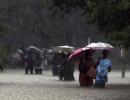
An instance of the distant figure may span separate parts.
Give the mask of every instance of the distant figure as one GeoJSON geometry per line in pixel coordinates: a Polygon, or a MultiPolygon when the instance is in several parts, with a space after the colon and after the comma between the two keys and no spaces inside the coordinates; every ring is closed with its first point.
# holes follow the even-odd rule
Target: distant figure
{"type": "Polygon", "coordinates": [[[4,69],[4,68],[2,64],[0,64],[0,69],[2,73],[4,69]]]}
{"type": "Polygon", "coordinates": [[[66,61],[67,57],[66,59],[67,55],[64,53],[62,53],[61,56],[58,66],[58,71],[59,79],[62,80],[64,79],[64,75],[65,73],[64,74],[65,70],[64,72],[66,64],[66,61]]]}
{"type": "Polygon", "coordinates": [[[61,62],[62,63],[58,66],[59,78],[61,80],[65,79],[63,80],[67,81],[71,81],[75,80],[74,77],[73,73],[74,75],[74,63],[73,62],[69,62],[68,59],[70,55],[70,53],[65,54],[64,52],[62,55],[61,62]]]}
{"type": "Polygon", "coordinates": [[[4,57],[2,58],[0,58],[1,59],[0,62],[0,69],[2,73],[4,70],[5,65],[6,67],[6,58],[4,57]]]}
{"type": "Polygon", "coordinates": [[[30,71],[30,74],[33,74],[34,61],[32,56],[31,51],[27,51],[29,52],[25,55],[25,74],[28,74],[28,71],[30,71]]]}
{"type": "Polygon", "coordinates": [[[94,67],[94,62],[92,56],[94,52],[93,50],[89,50],[85,51],[84,55],[81,56],[79,65],[79,69],[80,73],[79,78],[80,86],[87,87],[91,86],[92,84],[93,86],[93,78],[91,77],[87,74],[88,72],[91,68],[92,67],[94,67]]]}
{"type": "Polygon", "coordinates": [[[41,65],[42,61],[42,56],[41,58],[40,54],[37,54],[34,62],[35,64],[35,74],[42,74],[42,69],[41,65]]]}
{"type": "Polygon", "coordinates": [[[112,71],[111,70],[112,63],[110,59],[108,57],[109,51],[107,50],[103,50],[103,54],[102,52],[103,55],[99,62],[98,66],[97,64],[96,73],[97,71],[96,76],[95,83],[95,87],[103,87],[104,88],[106,83],[108,80],[108,72],[112,71]]]}
{"type": "Polygon", "coordinates": [[[65,66],[64,69],[64,80],[69,81],[74,81],[75,79],[73,73],[74,75],[74,69],[75,65],[74,67],[75,64],[73,62],[69,61],[68,60],[68,59],[70,55],[70,54],[69,52],[66,56],[66,62],[64,66],[65,66]]]}
{"type": "Polygon", "coordinates": [[[61,61],[60,60],[61,53],[55,53],[52,59],[52,73],[54,76],[58,75],[58,66],[61,61]]]}

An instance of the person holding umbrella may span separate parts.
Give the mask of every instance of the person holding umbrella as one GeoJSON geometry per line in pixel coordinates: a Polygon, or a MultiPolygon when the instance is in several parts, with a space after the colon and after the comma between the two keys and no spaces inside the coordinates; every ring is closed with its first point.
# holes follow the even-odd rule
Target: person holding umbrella
{"type": "Polygon", "coordinates": [[[35,72],[35,74],[42,74],[42,66],[41,68],[42,60],[43,60],[40,54],[39,53],[37,54],[36,55],[34,63],[35,67],[34,66],[35,72]]]}
{"type": "Polygon", "coordinates": [[[76,50],[72,53],[68,59],[69,60],[78,56],[79,57],[80,55],[79,71],[80,71],[79,80],[81,86],[91,86],[93,83],[93,79],[97,78],[96,79],[95,86],[98,87],[104,87],[107,80],[107,73],[111,70],[107,70],[111,68],[110,66],[112,65],[111,60],[107,58],[108,56],[108,50],[112,50],[114,47],[111,45],[107,43],[99,42],[96,43],[91,43],[88,45],[82,48],[80,48],[76,50]],[[103,50],[103,57],[101,58],[99,58],[99,63],[98,61],[95,65],[92,58],[92,56],[95,50],[103,50]],[[105,65],[104,69],[101,64],[101,62],[105,65]],[[94,67],[97,66],[96,71],[94,67]],[[103,75],[101,79],[100,76],[100,75],[103,75]],[[103,71],[105,72],[100,72],[103,71]]]}
{"type": "Polygon", "coordinates": [[[38,54],[38,55],[42,53],[42,51],[38,48],[34,46],[30,46],[24,50],[26,51],[24,59],[25,61],[25,74],[28,74],[28,71],[30,71],[30,74],[33,74],[34,65],[35,61],[34,62],[35,58],[34,60],[34,55],[38,54]]]}
{"type": "Polygon", "coordinates": [[[33,70],[34,62],[31,51],[27,51],[29,52],[25,55],[25,74],[28,74],[28,71],[30,71],[30,74],[33,74],[33,70]]]}
{"type": "Polygon", "coordinates": [[[103,87],[104,88],[106,83],[108,80],[108,72],[112,71],[111,70],[112,62],[108,57],[109,51],[107,50],[103,50],[102,54],[103,54],[102,58],[100,60],[98,66],[97,64],[96,73],[95,86],[96,87],[103,87]]]}
{"type": "Polygon", "coordinates": [[[79,76],[79,80],[80,86],[85,87],[83,86],[87,87],[91,87],[89,86],[93,85],[93,78],[88,75],[88,71],[92,68],[90,67],[94,67],[94,62],[92,56],[94,54],[95,50],[90,49],[86,51],[85,50],[84,55],[81,56],[79,66],[79,72],[80,72],[79,76]]]}

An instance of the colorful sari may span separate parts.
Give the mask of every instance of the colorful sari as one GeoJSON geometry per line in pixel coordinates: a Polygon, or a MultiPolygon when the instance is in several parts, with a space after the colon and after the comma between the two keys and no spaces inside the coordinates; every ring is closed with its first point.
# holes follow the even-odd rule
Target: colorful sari
{"type": "Polygon", "coordinates": [[[86,61],[82,62],[83,63],[85,64],[82,64],[78,67],[84,67],[84,71],[80,71],[80,72],[79,78],[80,86],[85,86],[89,87],[89,86],[93,85],[93,78],[92,78],[87,74],[89,70],[94,64],[93,59],[90,57],[88,57],[86,61]]]}
{"type": "Polygon", "coordinates": [[[108,59],[104,59],[100,60],[99,65],[97,67],[96,71],[97,71],[96,75],[95,84],[96,87],[105,87],[105,84],[108,80],[108,70],[112,65],[112,64],[111,60],[107,58],[108,59]]]}

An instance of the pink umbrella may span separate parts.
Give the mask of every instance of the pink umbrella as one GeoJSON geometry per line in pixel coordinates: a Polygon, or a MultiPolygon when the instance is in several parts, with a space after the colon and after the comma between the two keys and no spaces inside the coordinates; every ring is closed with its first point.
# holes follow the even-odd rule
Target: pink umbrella
{"type": "Polygon", "coordinates": [[[90,49],[88,48],[80,48],[72,52],[68,59],[69,60],[77,56],[79,56],[85,51],[90,49]]]}

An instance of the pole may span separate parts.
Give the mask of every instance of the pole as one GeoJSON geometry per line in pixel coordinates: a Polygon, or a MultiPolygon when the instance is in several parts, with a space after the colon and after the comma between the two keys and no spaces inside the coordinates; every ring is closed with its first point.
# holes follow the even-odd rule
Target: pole
{"type": "Polygon", "coordinates": [[[123,48],[122,50],[121,48],[121,53],[122,65],[123,65],[122,68],[122,78],[125,78],[126,65],[127,61],[127,53],[128,53],[127,49],[123,48]]]}
{"type": "Polygon", "coordinates": [[[91,40],[90,41],[90,36],[88,39],[88,44],[90,44],[91,40]]]}

